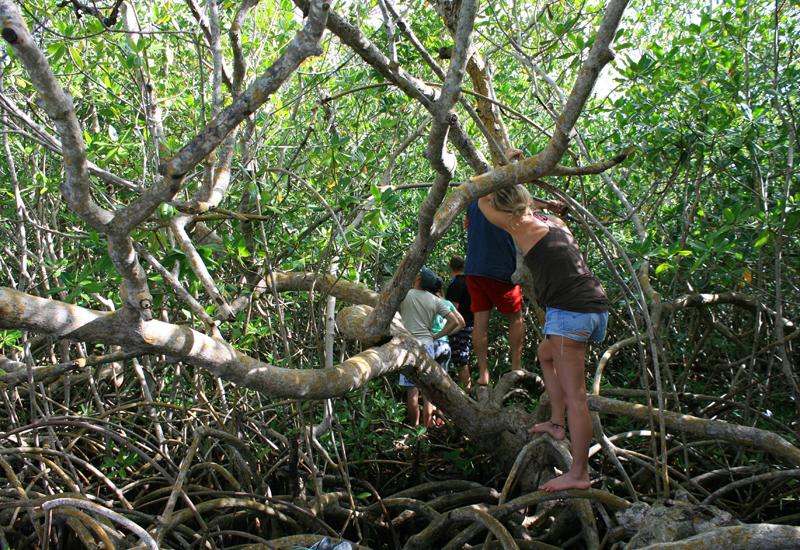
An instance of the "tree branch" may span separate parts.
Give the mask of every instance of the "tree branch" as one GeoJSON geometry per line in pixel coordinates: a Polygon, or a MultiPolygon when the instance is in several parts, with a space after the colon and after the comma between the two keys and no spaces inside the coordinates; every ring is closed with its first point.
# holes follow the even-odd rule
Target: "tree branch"
{"type": "Polygon", "coordinates": [[[738,425],[718,420],[710,420],[689,415],[655,409],[640,404],[630,403],[594,395],[588,396],[590,410],[596,411],[600,413],[646,420],[652,415],[663,413],[665,427],[673,430],[701,436],[709,436],[716,439],[720,439],[736,445],[743,445],[749,447],[756,447],[777,457],[794,466],[800,465],[800,449],[794,446],[777,434],[761,429],[738,425]]]}
{"type": "Polygon", "coordinates": [[[551,175],[556,176],[568,176],[591,175],[600,174],[612,168],[625,161],[629,155],[633,153],[635,149],[630,147],[611,159],[584,166],[565,166],[560,164],[556,165],[551,175]]]}

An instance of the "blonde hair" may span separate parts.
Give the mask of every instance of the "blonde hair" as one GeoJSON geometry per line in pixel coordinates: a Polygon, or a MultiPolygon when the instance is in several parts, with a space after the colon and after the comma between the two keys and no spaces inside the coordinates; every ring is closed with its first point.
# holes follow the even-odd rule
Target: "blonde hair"
{"type": "Polygon", "coordinates": [[[521,216],[529,209],[532,202],[531,196],[528,191],[523,185],[518,184],[507,188],[500,189],[494,192],[491,201],[492,206],[499,211],[508,212],[515,216],[521,216]]]}

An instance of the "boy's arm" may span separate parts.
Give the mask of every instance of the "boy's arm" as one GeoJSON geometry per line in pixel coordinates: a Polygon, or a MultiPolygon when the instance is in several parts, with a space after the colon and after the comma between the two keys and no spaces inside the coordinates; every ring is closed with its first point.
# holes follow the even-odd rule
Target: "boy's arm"
{"type": "Polygon", "coordinates": [[[491,193],[482,197],[478,201],[478,205],[481,211],[488,221],[494,225],[509,232],[510,226],[511,226],[512,214],[507,212],[502,212],[494,208],[491,201],[493,194],[491,193]]]}
{"type": "Polygon", "coordinates": [[[460,315],[456,311],[452,311],[445,317],[446,323],[442,330],[432,336],[434,340],[456,333],[463,328],[463,319],[459,320],[460,315]]]}

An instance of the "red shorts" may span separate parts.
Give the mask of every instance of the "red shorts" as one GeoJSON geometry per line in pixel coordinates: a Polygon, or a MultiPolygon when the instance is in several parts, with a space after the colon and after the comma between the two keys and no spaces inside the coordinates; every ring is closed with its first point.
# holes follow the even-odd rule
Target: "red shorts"
{"type": "Polygon", "coordinates": [[[522,296],[521,287],[515,284],[502,282],[494,279],[480,276],[466,275],[466,282],[471,301],[470,309],[473,313],[491,310],[494,305],[500,313],[506,314],[519,312],[522,307],[522,296]]]}

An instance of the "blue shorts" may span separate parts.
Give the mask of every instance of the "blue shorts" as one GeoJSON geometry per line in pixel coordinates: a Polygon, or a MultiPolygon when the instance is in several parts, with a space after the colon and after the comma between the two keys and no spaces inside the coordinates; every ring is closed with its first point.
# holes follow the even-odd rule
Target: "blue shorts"
{"type": "MultiPolygon", "coordinates": [[[[451,349],[448,342],[437,338],[432,344],[424,344],[427,353],[446,371],[447,371],[451,357],[451,349]]],[[[403,374],[401,372],[399,384],[403,387],[410,388],[415,387],[414,383],[403,374]]]]}
{"type": "Polygon", "coordinates": [[[588,313],[574,312],[551,307],[547,307],[543,332],[545,336],[551,335],[562,336],[578,342],[600,342],[605,339],[608,319],[608,312],[598,313],[588,313]]]}

